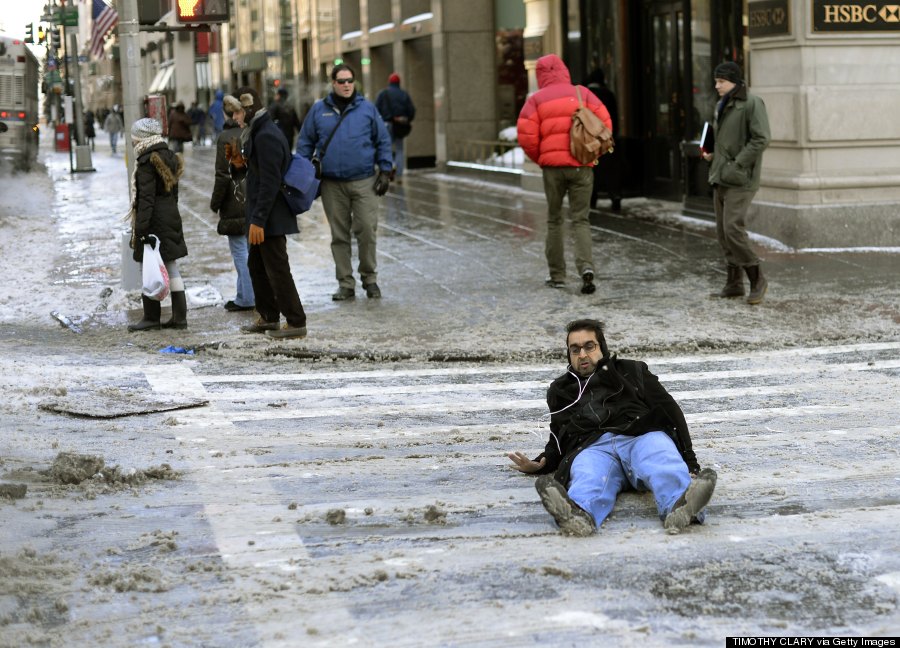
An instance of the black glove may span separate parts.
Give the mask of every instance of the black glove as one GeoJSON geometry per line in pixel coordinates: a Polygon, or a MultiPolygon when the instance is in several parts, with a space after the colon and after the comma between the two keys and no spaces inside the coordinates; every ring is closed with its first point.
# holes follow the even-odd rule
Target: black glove
{"type": "Polygon", "coordinates": [[[390,185],[390,181],[388,175],[382,171],[379,171],[373,186],[374,192],[377,196],[382,196],[386,194],[390,185]]]}

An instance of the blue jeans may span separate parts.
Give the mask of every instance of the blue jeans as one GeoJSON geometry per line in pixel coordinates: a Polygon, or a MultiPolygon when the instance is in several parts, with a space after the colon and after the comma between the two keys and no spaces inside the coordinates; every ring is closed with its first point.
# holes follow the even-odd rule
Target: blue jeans
{"type": "Polygon", "coordinates": [[[386,124],[389,134],[391,134],[392,142],[393,163],[396,170],[395,173],[395,177],[398,178],[402,176],[404,169],[404,138],[394,138],[392,132],[393,130],[391,122],[387,122],[386,124]]]}
{"type": "MultiPolygon", "coordinates": [[[[606,433],[595,443],[578,454],[572,464],[568,494],[573,501],[592,515],[598,528],[613,509],[617,495],[628,487],[641,491],[652,490],[660,517],[663,521],[692,481],[688,469],[670,436],[661,431],[653,431],[636,437],[606,433]]],[[[704,516],[702,511],[696,518],[701,522],[704,516]]]]}
{"type": "Polygon", "coordinates": [[[109,134],[109,139],[112,151],[114,153],[116,152],[117,144],[119,133],[118,131],[110,131],[109,134]]]}
{"type": "Polygon", "coordinates": [[[237,273],[236,296],[234,300],[235,304],[242,307],[255,306],[255,297],[248,266],[249,243],[245,235],[228,235],[229,247],[237,273]]]}

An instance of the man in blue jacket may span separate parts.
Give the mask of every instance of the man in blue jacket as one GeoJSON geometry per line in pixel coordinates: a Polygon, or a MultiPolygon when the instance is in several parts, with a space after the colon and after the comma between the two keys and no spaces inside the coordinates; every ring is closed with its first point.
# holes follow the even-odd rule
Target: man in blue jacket
{"type": "Polygon", "coordinates": [[[359,253],[359,275],[367,296],[373,299],[382,297],[377,282],[376,235],[379,207],[377,198],[387,193],[392,165],[391,139],[374,104],[356,92],[354,71],[348,66],[340,64],[331,71],[332,93],[314,104],[303,123],[297,147],[298,153],[311,160],[318,159],[321,167],[321,193],[323,205],[331,230],[332,240],[331,246],[339,287],[332,300],[342,301],[356,298],[351,256],[351,231],[356,237],[359,253]]]}

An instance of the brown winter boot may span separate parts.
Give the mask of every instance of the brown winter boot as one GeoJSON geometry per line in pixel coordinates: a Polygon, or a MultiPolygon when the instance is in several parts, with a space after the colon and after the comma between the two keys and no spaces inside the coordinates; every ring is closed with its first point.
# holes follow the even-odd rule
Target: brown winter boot
{"type": "Polygon", "coordinates": [[[721,298],[732,298],[744,296],[745,292],[741,270],[739,266],[727,264],[727,277],[726,284],[719,293],[713,293],[713,296],[721,298]]]}
{"type": "Polygon", "coordinates": [[[137,323],[128,326],[128,331],[132,332],[150,330],[157,330],[161,328],[160,322],[161,310],[160,302],[153,300],[146,296],[142,295],[143,315],[142,320],[137,323]]]}
{"type": "Polygon", "coordinates": [[[748,304],[755,305],[762,302],[767,289],[767,281],[762,272],[760,264],[753,266],[748,266],[744,268],[750,282],[750,291],[746,301],[748,304]]]}

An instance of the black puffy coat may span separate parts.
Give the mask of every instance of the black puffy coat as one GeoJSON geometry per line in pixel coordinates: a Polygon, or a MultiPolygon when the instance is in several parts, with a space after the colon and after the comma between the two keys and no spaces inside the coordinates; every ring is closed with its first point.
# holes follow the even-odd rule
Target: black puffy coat
{"type": "Polygon", "coordinates": [[[281,190],[283,177],[290,163],[291,153],[284,135],[266,111],[254,118],[250,125],[250,136],[244,147],[243,154],[248,160],[248,171],[246,181],[246,218],[248,226],[252,224],[262,227],[267,237],[299,233],[296,215],[292,213],[281,190]]]}
{"type": "Polygon", "coordinates": [[[644,362],[613,358],[603,360],[589,379],[581,397],[574,406],[566,407],[578,399],[580,387],[575,375],[571,371],[555,380],[548,389],[547,401],[551,414],[551,437],[542,453],[536,460],[547,458],[542,473],[554,473],[557,480],[564,484],[568,483],[571,465],[578,453],[591,445],[606,432],[635,436],[658,430],[666,432],[674,442],[690,471],[696,473],[699,468],[684,415],[680,407],[644,362]]]}
{"type": "Polygon", "coordinates": [[[135,177],[135,210],[133,235],[134,261],[142,262],[143,252],[142,237],[154,234],[160,239],[160,252],[163,260],[167,262],[187,256],[188,252],[183,233],[182,220],[177,206],[178,196],[178,181],[183,172],[183,158],[169,150],[165,143],[158,143],[137,158],[135,177]]]}
{"type": "Polygon", "coordinates": [[[238,169],[232,167],[225,155],[225,145],[230,142],[236,151],[240,151],[240,141],[241,127],[235,122],[227,119],[224,130],[220,134],[216,142],[215,180],[209,207],[220,216],[217,233],[223,235],[241,235],[246,233],[245,196],[246,187],[245,182],[247,171],[246,167],[238,169]]]}

